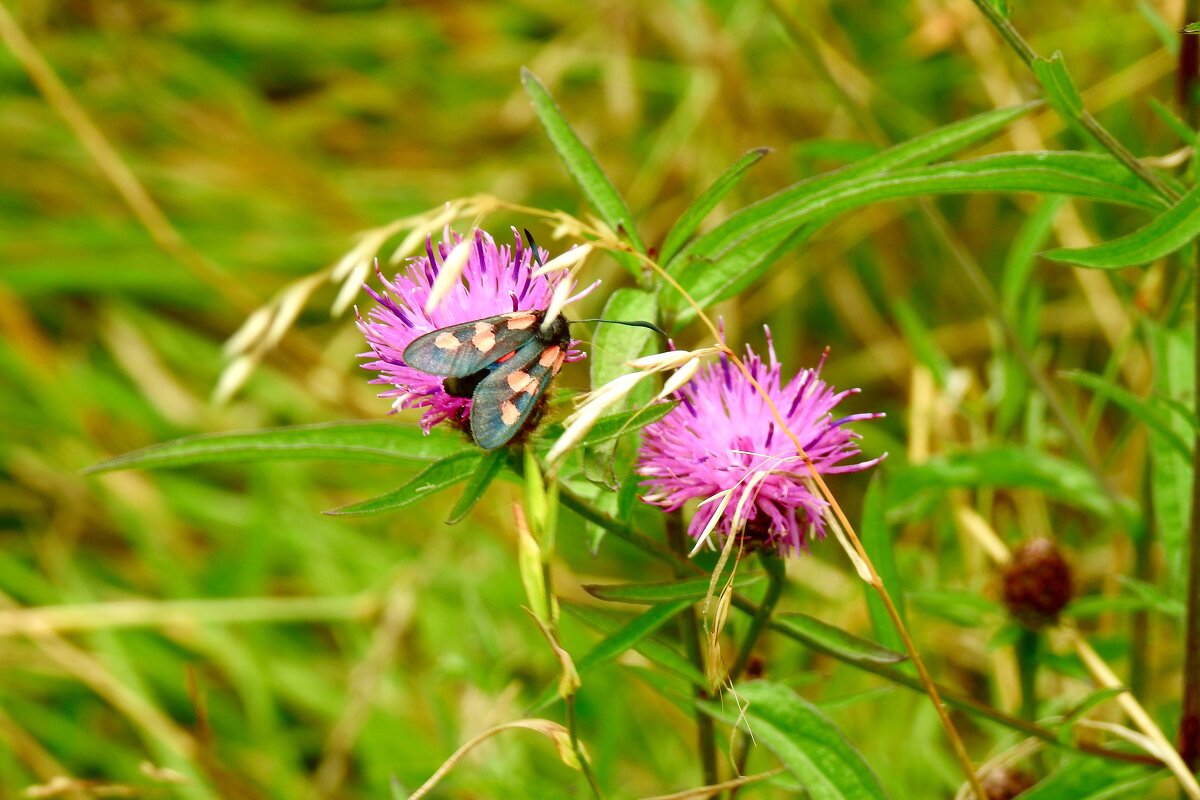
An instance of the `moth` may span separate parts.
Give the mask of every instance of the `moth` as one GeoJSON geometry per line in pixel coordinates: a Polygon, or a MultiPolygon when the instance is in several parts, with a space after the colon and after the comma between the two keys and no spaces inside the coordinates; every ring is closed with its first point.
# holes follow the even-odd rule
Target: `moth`
{"type": "Polygon", "coordinates": [[[444,327],[418,337],[404,349],[403,359],[410,366],[433,375],[445,376],[444,389],[451,396],[471,399],[470,430],[473,440],[484,450],[494,450],[508,443],[520,432],[536,422],[542,410],[545,391],[563,366],[571,339],[568,321],[560,314],[543,329],[545,310],[506,313],[444,327]]]}

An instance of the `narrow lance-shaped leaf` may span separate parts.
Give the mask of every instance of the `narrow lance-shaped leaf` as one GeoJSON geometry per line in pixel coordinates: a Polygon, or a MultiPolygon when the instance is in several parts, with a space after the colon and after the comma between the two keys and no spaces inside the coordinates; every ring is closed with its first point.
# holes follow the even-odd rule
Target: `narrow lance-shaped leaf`
{"type": "MultiPolygon", "coordinates": [[[[631,620],[601,641],[580,659],[575,664],[580,675],[612,661],[626,651],[632,649],[685,609],[692,605],[692,600],[678,600],[654,606],[631,620]]],[[[531,708],[538,709],[554,697],[549,692],[545,692],[531,708]]]]}
{"type": "Polygon", "coordinates": [[[623,231],[634,248],[645,254],[645,248],[632,222],[632,217],[626,204],[596,161],[593,155],[568,123],[550,93],[533,72],[524,68],[521,72],[522,82],[538,117],[555,149],[559,154],[572,177],[603,220],[615,231],[623,231]]]}
{"type": "Polygon", "coordinates": [[[1145,424],[1161,437],[1163,441],[1185,457],[1190,458],[1192,450],[1190,444],[1171,427],[1171,419],[1151,406],[1150,402],[1098,375],[1081,371],[1069,371],[1063,374],[1070,380],[1086,388],[1117,405],[1145,424]]]}
{"type": "Polygon", "coordinates": [[[835,654],[840,658],[852,663],[891,664],[906,660],[906,655],[855,635],[810,616],[799,613],[776,614],[771,626],[823,651],[835,654]]]}
{"type": "Polygon", "coordinates": [[[312,458],[337,460],[423,462],[434,461],[466,450],[472,446],[459,436],[435,429],[427,435],[415,426],[378,421],[295,426],[260,430],[191,436],[155,445],[121,455],[86,469],[88,473],[134,468],[153,468],[186,466],[200,463],[312,458]]]}
{"type": "Polygon", "coordinates": [[[355,516],[372,514],[397,509],[419,501],[470,477],[474,466],[481,458],[477,450],[451,456],[435,463],[423,470],[402,486],[392,491],[368,500],[327,511],[326,514],[355,516]]]}
{"type": "MultiPolygon", "coordinates": [[[[761,213],[751,220],[743,220],[734,237],[720,227],[696,240],[671,266],[672,277],[703,307],[728,297],[732,291],[745,287],[767,269],[787,248],[781,246],[791,237],[804,233],[789,244],[794,244],[842,213],[877,202],[929,195],[980,192],[1017,192],[1065,194],[1099,201],[1160,209],[1162,200],[1142,186],[1119,162],[1106,155],[1063,152],[999,154],[971,160],[891,171],[835,184],[791,198],[789,203],[768,209],[765,202],[749,208],[761,213]]],[[[688,320],[693,314],[675,290],[664,290],[664,302],[679,310],[679,319],[688,320]]]]}
{"type": "MultiPolygon", "coordinates": [[[[687,600],[697,602],[705,598],[709,592],[712,580],[708,577],[675,580],[664,582],[624,584],[590,584],[583,587],[590,595],[603,600],[626,603],[653,604],[677,600],[687,600]]],[[[760,575],[738,575],[734,580],[734,587],[740,590],[759,582],[764,578],[760,575]]]]}
{"type": "Polygon", "coordinates": [[[748,705],[743,716],[733,702],[703,702],[699,704],[706,713],[730,725],[745,727],[757,741],[765,745],[802,784],[811,800],[883,800],[887,795],[875,774],[863,757],[838,728],[813,705],[785,686],[763,681],[737,685],[736,694],[748,705]]]}
{"type": "Polygon", "coordinates": [[[1049,59],[1040,57],[1035,59],[1032,65],[1033,71],[1046,92],[1053,106],[1069,121],[1083,111],[1083,101],[1068,72],[1061,51],[1056,51],[1049,59]]]}
{"type": "Polygon", "coordinates": [[[479,461],[471,475],[466,487],[447,519],[447,524],[455,524],[464,518],[483,495],[506,462],[508,455],[502,447],[485,454],[479,461]]]}
{"type": "MultiPolygon", "coordinates": [[[[1172,598],[1182,601],[1186,596],[1187,531],[1192,509],[1192,490],[1193,468],[1192,459],[1166,444],[1161,435],[1151,430],[1150,464],[1151,495],[1154,511],[1154,524],[1164,552],[1164,565],[1172,598]]],[[[1191,409],[1195,409],[1194,380],[1194,350],[1196,342],[1189,323],[1176,331],[1148,321],[1144,323],[1154,364],[1154,389],[1157,396],[1176,401],[1191,409]]],[[[1177,436],[1190,438],[1195,435],[1189,423],[1177,415],[1169,424],[1177,436]]]]}
{"type": "Polygon", "coordinates": [[[1170,254],[1194,242],[1200,231],[1200,185],[1193,188],[1175,204],[1140,229],[1123,237],[1088,248],[1061,248],[1042,253],[1045,258],[1086,267],[1105,269],[1113,269],[1146,264],[1170,254]]]}
{"type": "Polygon", "coordinates": [[[837,170],[805,179],[735,213],[711,231],[684,249],[674,261],[689,255],[705,257],[723,249],[731,242],[742,237],[746,228],[786,207],[806,195],[839,183],[851,182],[862,176],[881,173],[895,168],[925,164],[950,155],[995,133],[1036,107],[1035,103],[994,110],[935,129],[837,170]]]}
{"type": "Polygon", "coordinates": [[[1090,472],[1078,464],[1028,448],[1009,447],[996,448],[949,454],[933,458],[926,462],[893,471],[887,490],[889,508],[910,502],[923,489],[973,488],[981,486],[1027,488],[1038,490],[1047,496],[1088,510],[1102,516],[1108,516],[1114,512],[1111,502],[1090,472]]]}
{"type": "Polygon", "coordinates": [[[748,152],[739,159],[695,200],[678,219],[664,240],[659,258],[661,263],[667,264],[688,241],[702,222],[736,185],[750,168],[771,152],[771,148],[758,148],[748,152]]]}
{"type": "MultiPolygon", "coordinates": [[[[683,655],[670,645],[651,638],[644,638],[630,648],[642,655],[659,668],[684,679],[696,686],[707,686],[707,682],[703,674],[683,655]]],[[[607,636],[616,633],[623,625],[625,620],[590,606],[566,603],[562,606],[571,616],[579,620],[588,627],[607,636]]]]}

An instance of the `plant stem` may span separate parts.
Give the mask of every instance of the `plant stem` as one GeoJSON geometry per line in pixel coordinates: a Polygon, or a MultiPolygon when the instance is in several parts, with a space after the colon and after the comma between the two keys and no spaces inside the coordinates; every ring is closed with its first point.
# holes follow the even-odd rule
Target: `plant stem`
{"type": "Polygon", "coordinates": [[[1021,717],[1033,723],[1037,718],[1037,703],[1036,684],[1041,637],[1040,633],[1021,626],[1015,646],[1019,674],[1021,697],[1021,717]]]}
{"type": "MultiPolygon", "coordinates": [[[[719,782],[714,722],[710,716],[699,710],[698,705],[695,711],[697,727],[697,743],[703,771],[704,785],[711,785],[719,782]]],[[[697,622],[695,609],[691,606],[679,616],[680,632],[690,660],[701,674],[707,674],[704,665],[702,633],[697,622]]],[[[687,548],[681,512],[676,511],[665,514],[665,529],[668,543],[674,552],[682,557],[685,563],[690,564],[686,557],[687,548]]],[[[693,686],[693,695],[697,701],[709,699],[709,694],[703,686],[693,686]]],[[[676,575],[682,577],[686,576],[690,570],[676,562],[676,575]]]]}
{"type": "MultiPolygon", "coordinates": [[[[1015,731],[1041,740],[1049,744],[1111,760],[1160,766],[1161,761],[1150,756],[1114,751],[1086,742],[1067,744],[1061,743],[1055,733],[982,703],[958,690],[937,684],[938,693],[948,705],[979,716],[1015,731]]],[[[581,517],[602,527],[611,534],[674,566],[685,574],[704,575],[704,571],[684,557],[668,550],[626,524],[601,511],[563,485],[559,500],[581,517]]],[[[795,632],[771,621],[767,627],[813,650],[860,670],[872,673],[890,682],[918,692],[923,692],[922,683],[914,676],[887,665],[856,658],[842,651],[830,648],[819,641],[799,637],[795,632]]],[[[745,596],[735,593],[732,599],[733,608],[752,616],[758,612],[758,605],[745,596]]]]}
{"type": "Polygon", "coordinates": [[[573,693],[564,699],[567,712],[567,726],[572,748],[579,762],[582,771],[596,800],[602,800],[603,796],[591,768],[587,757],[578,738],[577,731],[577,722],[575,697],[573,693]]]}
{"type": "Polygon", "coordinates": [[[767,572],[769,582],[762,601],[752,619],[741,646],[734,665],[729,675],[731,681],[736,682],[745,670],[761,633],[770,619],[786,581],[785,566],[782,558],[776,552],[760,551],[760,560],[767,572]]]}
{"type": "MultiPolygon", "coordinates": [[[[1181,33],[1177,73],[1177,101],[1185,121],[1194,129],[1197,124],[1200,108],[1200,103],[1196,103],[1197,97],[1198,79],[1200,79],[1200,37],[1195,34],[1181,33]]],[[[1184,7],[1183,25],[1200,20],[1200,0],[1186,0],[1184,7]]]]}
{"type": "MultiPolygon", "coordinates": [[[[1179,194],[1169,186],[1110,133],[1084,108],[1069,116],[1082,127],[1106,150],[1120,161],[1147,185],[1169,201],[1179,200],[1179,194]]],[[[1040,58],[1011,23],[987,0],[973,0],[976,7],[1032,72],[1034,65],[1040,58]]],[[[1065,113],[1066,109],[1055,107],[1061,113],[1065,113]]]]}

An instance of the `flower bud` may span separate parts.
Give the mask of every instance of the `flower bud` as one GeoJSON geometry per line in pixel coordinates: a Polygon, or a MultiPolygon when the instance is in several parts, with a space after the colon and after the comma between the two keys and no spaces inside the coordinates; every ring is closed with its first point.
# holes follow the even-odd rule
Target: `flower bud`
{"type": "Polygon", "coordinates": [[[1071,569],[1054,542],[1047,538],[1035,538],[1023,543],[1014,551],[1012,560],[1003,573],[1003,596],[1011,616],[1028,628],[1038,629],[1056,622],[1059,614],[1072,598],[1073,590],[1071,569]]]}

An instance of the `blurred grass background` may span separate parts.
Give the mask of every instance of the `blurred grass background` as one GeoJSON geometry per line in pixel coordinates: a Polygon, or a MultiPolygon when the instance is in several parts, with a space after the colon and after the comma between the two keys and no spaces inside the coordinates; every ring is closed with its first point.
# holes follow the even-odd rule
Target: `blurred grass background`
{"type": "MultiPolygon", "coordinates": [[[[522,610],[507,486],[500,484],[463,524],[442,526],[451,499],[437,498],[394,517],[342,520],[318,512],[394,488],[404,472],[276,463],[83,477],[78,470],[119,452],[196,432],[384,415],[354,357],[364,348],[349,318],[329,319],[334,286],[317,294],[288,338],[229,405],[210,404],[224,342],[251,310],[290,282],[336,262],[358,231],[473,193],[581,213],[580,199],[531,114],[517,75],[526,64],[547,83],[656,243],[690,200],[746,149],[775,148],[736,191],[725,210],[938,125],[1038,94],[967,0],[904,2],[527,2],[399,3],[323,0],[298,3],[6,0],[6,7],[182,237],[172,253],[157,245],[7,46],[0,59],[0,607],[80,606],[58,635],[26,638],[0,626],[0,798],[69,774],[62,796],[81,797],[114,783],[151,798],[388,797],[390,778],[415,788],[467,737],[516,717],[555,675],[556,663],[522,610]]],[[[833,346],[826,374],[835,385],[864,387],[849,411],[886,410],[888,420],[862,427],[869,454],[889,450],[894,463],[959,446],[1006,440],[1054,449],[1061,444],[1022,384],[1008,387],[1006,424],[995,423],[993,330],[910,205],[880,205],[839,220],[739,298],[720,307],[733,340],[762,346],[760,324],[770,323],[783,363],[795,371],[833,346]],[[938,364],[956,368],[947,383],[930,378],[938,364]]],[[[1146,105],[1149,96],[1170,104],[1179,2],[1016,4],[1013,21],[1044,54],[1060,48],[1097,116],[1138,155],[1163,155],[1179,146],[1146,105]]],[[[938,677],[1002,707],[1012,702],[1013,665],[989,643],[1001,625],[992,573],[943,527],[919,525],[903,530],[897,550],[919,642],[938,677]]],[[[768,672],[823,704],[898,797],[946,796],[960,780],[928,701],[778,641],[766,654],[768,672]]],[[[690,719],[637,681],[637,664],[589,674],[580,698],[581,728],[601,781],[619,796],[649,795],[699,784],[690,719]]],[[[1028,286],[1043,310],[1024,321],[1047,368],[1119,369],[1135,391],[1147,387],[1146,355],[1125,338],[1133,298],[1155,304],[1155,276],[1111,279],[1039,263],[1028,286]]],[[[489,744],[450,775],[445,797],[557,797],[577,781],[544,741],[517,732],[489,744]]],[[[1114,593],[1132,545],[1034,497],[1016,497],[1006,536],[1053,530],[1072,550],[1085,594],[1114,593]]],[[[999,286],[1014,237],[1036,206],[1032,198],[976,195],[938,200],[960,239],[999,286]]],[[[859,583],[834,547],[795,563],[785,606],[868,632],[859,583]]],[[[565,517],[560,582],[569,598],[583,581],[660,575],[633,551],[611,540],[593,560],[565,517]]],[[[1100,413],[1090,430],[1124,491],[1138,495],[1144,442],[1100,413]]],[[[1126,233],[1140,220],[1128,211],[1082,205],[1052,230],[1061,242],[1126,233]]],[[[1020,124],[992,150],[1081,146],[1049,111],[1020,124]]],[[[1166,703],[1178,690],[1172,628],[1163,625],[1146,699],[1166,703]]],[[[1126,628],[1102,616],[1094,643],[1125,670],[1126,628]]],[[[960,718],[977,761],[1008,741],[1001,731],[960,718]]],[[[581,654],[595,636],[566,622],[567,646],[581,654]]],[[[867,481],[855,477],[835,485],[854,509],[867,481]]],[[[1068,664],[1054,688],[1079,687],[1068,664]]]]}

